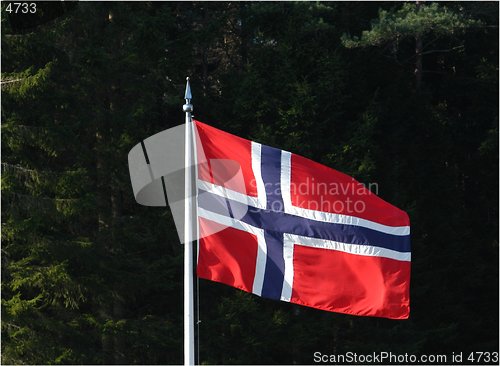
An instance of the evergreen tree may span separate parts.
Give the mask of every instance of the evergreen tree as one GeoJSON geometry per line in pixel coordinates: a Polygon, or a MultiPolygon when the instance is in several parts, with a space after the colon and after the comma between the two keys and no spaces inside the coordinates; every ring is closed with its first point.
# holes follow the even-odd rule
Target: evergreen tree
{"type": "Polygon", "coordinates": [[[177,86],[165,85],[164,76],[169,67],[154,54],[162,47],[143,42],[144,31],[156,28],[169,31],[170,7],[155,9],[150,6],[132,6],[126,9],[110,4],[82,4],[66,16],[26,34],[10,33],[7,27],[3,33],[3,78],[12,81],[3,87],[3,173],[2,177],[4,276],[3,290],[4,338],[2,356],[5,363],[177,363],[180,359],[180,334],[172,339],[171,334],[180,331],[171,325],[180,320],[180,302],[168,299],[178,297],[179,257],[172,221],[164,211],[138,210],[130,192],[126,155],[132,144],[149,135],[149,131],[166,127],[165,89],[179,91],[177,86]],[[141,84],[146,91],[138,99],[137,91],[141,84]],[[144,346],[153,349],[151,353],[144,353],[144,346]]]}
{"type": "Polygon", "coordinates": [[[141,207],[134,201],[128,175],[127,152],[145,137],[183,122],[181,107],[185,76],[191,75],[196,118],[238,135],[304,155],[369,183],[378,183],[378,195],[409,212],[412,225],[412,314],[408,321],[346,316],[264,299],[216,283],[200,280],[200,363],[313,363],[313,352],[331,353],[388,351],[413,354],[498,350],[498,3],[364,3],[138,3],[36,3],[40,11],[28,18],[2,13],[2,362],[15,364],[82,363],[178,364],[182,362],[182,252],[168,208],[141,207]]]}
{"type": "Polygon", "coordinates": [[[454,38],[458,35],[463,34],[468,27],[479,26],[479,22],[470,18],[466,15],[462,6],[459,7],[458,11],[454,11],[436,2],[426,5],[419,1],[413,3],[403,3],[399,8],[392,10],[379,9],[378,19],[372,22],[372,29],[368,31],[363,31],[361,37],[351,37],[344,33],[342,38],[343,44],[349,48],[387,45],[396,58],[402,43],[409,38],[415,40],[415,66],[416,88],[420,90],[423,73],[423,56],[427,54],[449,52],[463,49],[464,45],[462,44],[446,49],[434,49],[435,43],[443,37],[450,37],[454,38]]]}

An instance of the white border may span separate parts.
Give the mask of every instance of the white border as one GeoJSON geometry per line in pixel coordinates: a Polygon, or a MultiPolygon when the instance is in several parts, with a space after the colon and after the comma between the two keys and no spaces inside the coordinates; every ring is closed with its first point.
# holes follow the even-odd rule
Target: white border
{"type": "Polygon", "coordinates": [[[267,204],[267,197],[264,183],[262,178],[261,169],[261,149],[262,145],[258,143],[251,141],[251,154],[252,168],[255,180],[258,196],[258,205],[253,205],[256,207],[265,209],[267,204]]]}

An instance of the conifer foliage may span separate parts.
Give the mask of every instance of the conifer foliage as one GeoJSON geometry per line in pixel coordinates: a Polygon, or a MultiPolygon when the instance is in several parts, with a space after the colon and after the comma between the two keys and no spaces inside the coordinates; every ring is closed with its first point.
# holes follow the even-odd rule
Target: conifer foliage
{"type": "Polygon", "coordinates": [[[412,225],[412,308],[410,320],[400,322],[335,314],[263,299],[214,283],[199,281],[199,363],[313,364],[316,350],[325,354],[384,352],[420,354],[498,350],[498,3],[397,3],[161,2],[37,2],[37,13],[24,15],[7,12],[8,2],[2,2],[2,363],[20,364],[182,364],[182,252],[169,209],[139,206],[134,200],[128,174],[127,155],[132,146],[154,133],[183,122],[182,101],[185,76],[191,76],[196,118],[246,138],[296,152],[351,175],[365,183],[377,183],[379,196],[409,212],[412,225]]]}

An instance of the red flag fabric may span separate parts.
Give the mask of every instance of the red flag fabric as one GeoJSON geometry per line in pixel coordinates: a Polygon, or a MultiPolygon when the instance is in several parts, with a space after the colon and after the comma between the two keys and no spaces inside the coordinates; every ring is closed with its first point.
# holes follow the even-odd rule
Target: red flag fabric
{"type": "Polygon", "coordinates": [[[199,277],[218,282],[267,298],[289,302],[324,310],[355,315],[405,319],[409,317],[409,292],[411,259],[409,218],[405,212],[381,199],[352,177],[298,155],[235,136],[198,121],[194,121],[198,164],[197,178],[198,198],[199,251],[197,271],[199,277]]]}

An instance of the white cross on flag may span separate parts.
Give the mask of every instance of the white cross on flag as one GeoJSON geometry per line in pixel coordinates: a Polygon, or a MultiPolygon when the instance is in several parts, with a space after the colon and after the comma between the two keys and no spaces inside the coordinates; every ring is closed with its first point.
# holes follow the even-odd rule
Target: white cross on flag
{"type": "Polygon", "coordinates": [[[410,232],[408,215],[370,192],[366,187],[349,176],[295,154],[241,138],[194,120],[197,135],[198,167],[198,213],[200,236],[199,256],[197,270],[199,277],[223,283],[267,298],[291,302],[329,311],[403,319],[409,316],[410,232]]]}

